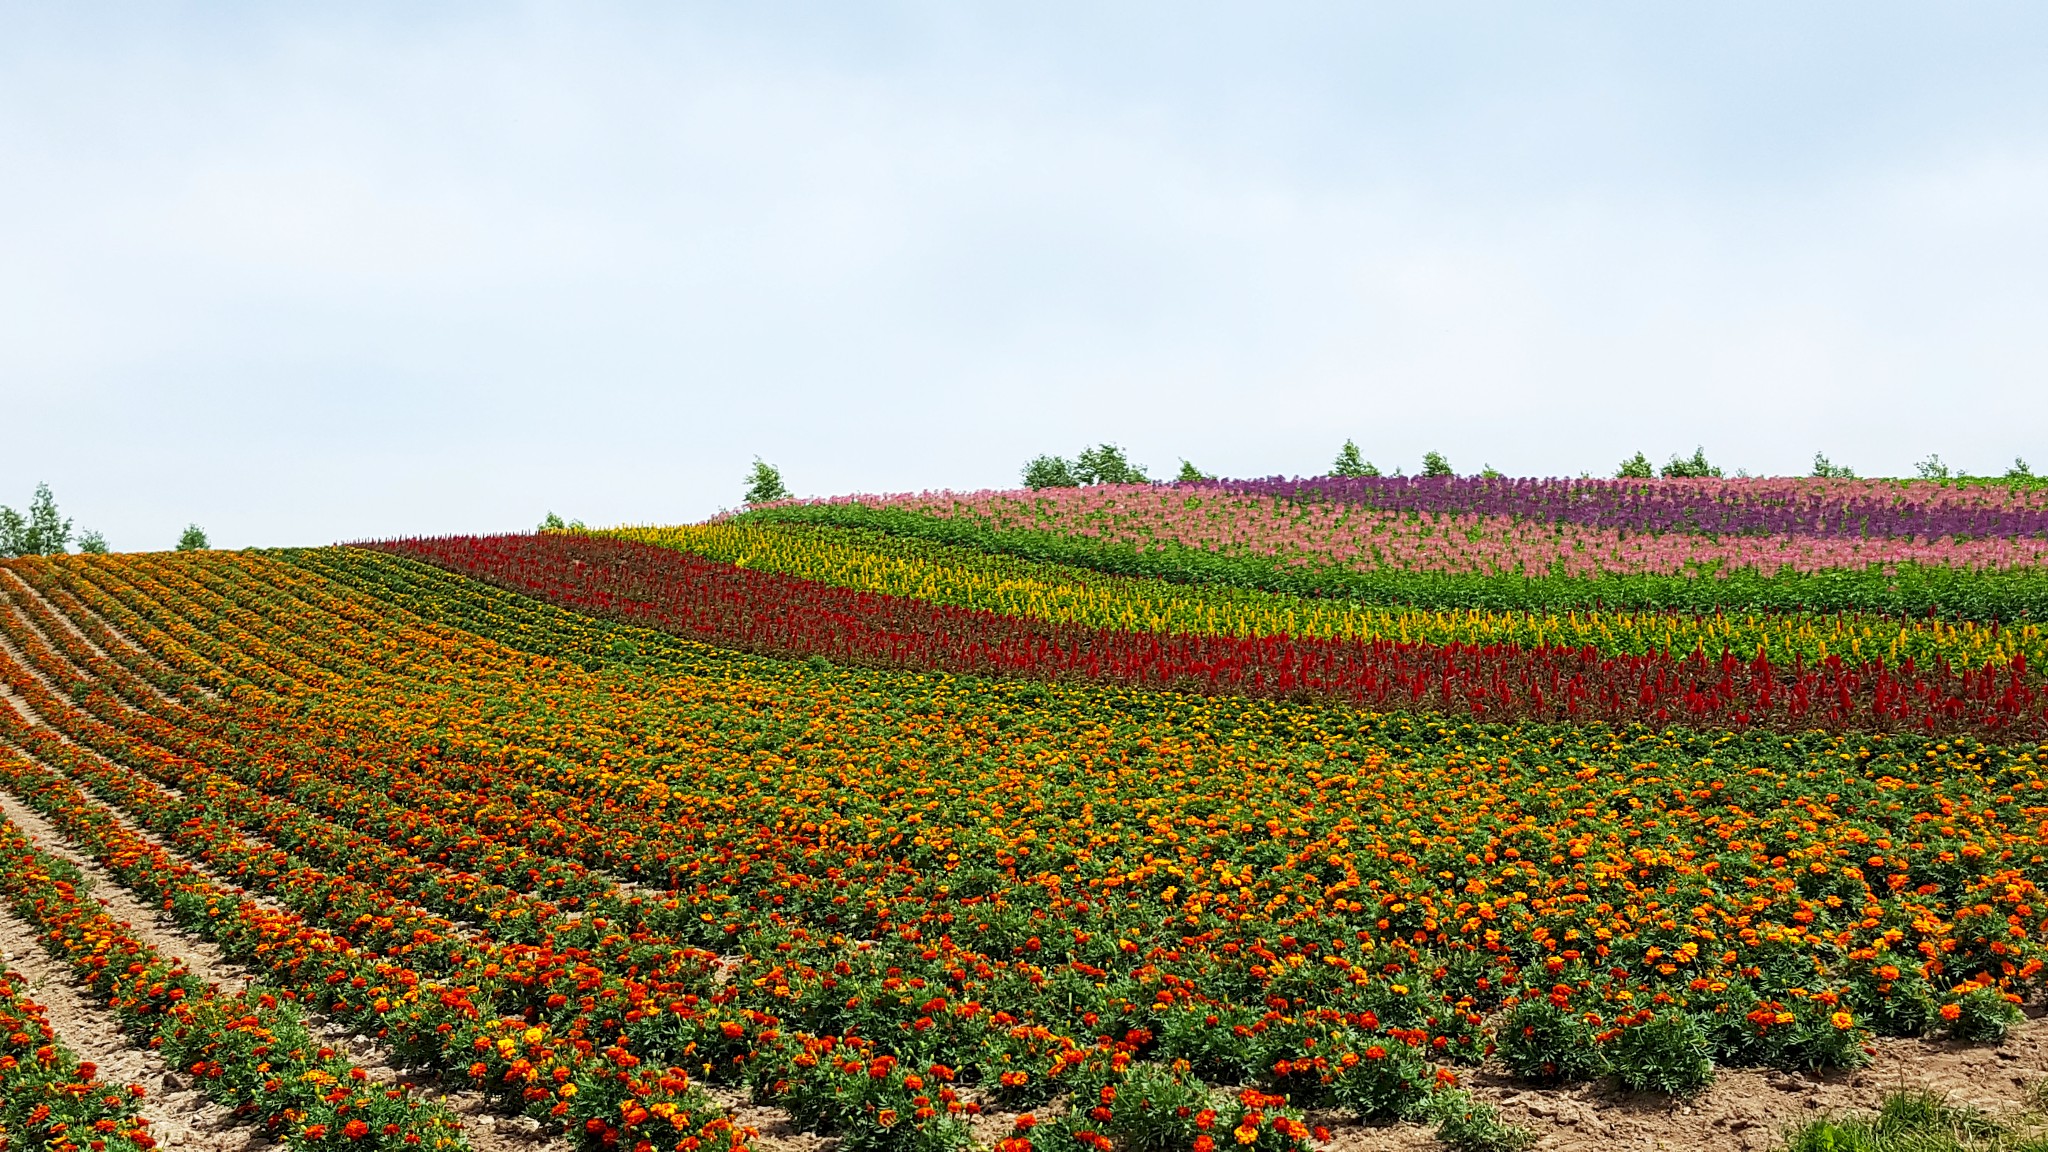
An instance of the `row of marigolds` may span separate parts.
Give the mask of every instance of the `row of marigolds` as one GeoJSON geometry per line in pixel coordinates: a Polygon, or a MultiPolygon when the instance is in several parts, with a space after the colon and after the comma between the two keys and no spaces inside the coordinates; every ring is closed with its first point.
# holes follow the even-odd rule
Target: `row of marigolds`
{"type": "Polygon", "coordinates": [[[139,1110],[145,1091],[140,1085],[111,1084],[98,1080],[96,1064],[80,1061],[60,1043],[43,1007],[30,998],[28,978],[0,967],[0,1150],[31,1147],[57,1152],[145,1152],[156,1145],[139,1110]]]}
{"type": "MultiPolygon", "coordinates": [[[[117,924],[81,891],[82,878],[33,848],[12,823],[0,817],[0,888],[15,911],[39,930],[39,940],[71,965],[82,981],[110,1005],[126,1031],[147,1041],[171,1066],[190,1073],[209,1096],[295,1149],[319,1145],[333,1136],[364,1148],[464,1149],[457,1122],[444,1106],[426,1102],[401,1087],[370,1083],[365,1071],[311,1037],[297,1011],[263,990],[235,996],[198,980],[174,957],[167,957],[117,924]]],[[[106,1152],[110,1136],[142,1149],[152,1144],[140,1126],[124,1127],[117,1112],[75,1136],[94,1152],[106,1152]]],[[[52,1132],[52,1148],[72,1133],[52,1132]]]]}
{"type": "MultiPolygon", "coordinates": [[[[457,1068],[474,1064],[528,1111],[602,1126],[665,1124],[649,1106],[678,1071],[839,1098],[843,1071],[792,1073],[806,1037],[860,1039],[919,1075],[874,1101],[878,1132],[951,1114],[930,1066],[958,1070],[955,1091],[1008,1107],[1037,1107],[1080,1071],[1055,1054],[1126,1045],[1136,1064],[1313,1099],[1324,1078],[1356,1108],[1419,1107],[1438,1064],[1476,1058],[1488,1041],[1476,1018],[1535,983],[1596,1034],[1591,1048],[1624,1071],[1692,1033],[1725,1062],[1855,1060],[1866,1030],[1960,1030],[1980,1002],[1987,1020],[2010,1008],[1993,983],[2033,981],[2036,777],[2030,759],[2006,754],[1921,770],[1922,741],[1719,744],[1657,733],[1546,746],[1544,729],[1477,732],[1307,709],[807,671],[763,662],[704,660],[701,680],[601,678],[433,635],[404,646],[327,622],[306,600],[264,609],[299,630],[275,656],[248,634],[263,621],[207,620],[270,668],[333,677],[305,654],[353,661],[346,691],[303,690],[289,709],[245,686],[194,723],[258,726],[280,742],[370,752],[444,822],[435,837],[460,832],[459,788],[476,788],[467,834],[488,859],[572,857],[677,890],[631,913],[623,945],[521,952],[391,904],[379,867],[315,869],[215,831],[163,829],[208,866],[292,902],[383,962],[339,982],[292,981],[457,1068]],[[738,979],[709,996],[708,979],[671,997],[629,974],[645,931],[743,953],[738,979]],[[671,754],[667,764],[611,726],[623,699],[671,754]],[[1406,1067],[1387,1103],[1352,1085],[1406,1067]],[[395,964],[438,991],[411,995],[395,964]],[[520,1050],[535,1029],[547,1064],[520,1050]],[[451,724],[487,704],[488,721],[451,724]],[[527,763],[549,741],[564,754],[527,763]],[[1713,756],[1758,767],[1712,769],[1713,756]]],[[[45,747],[39,753],[124,798],[137,819],[165,804],[45,747]]],[[[160,736],[112,706],[95,714],[157,740],[160,736]]],[[[298,769],[259,780],[300,797],[298,769]]]]}

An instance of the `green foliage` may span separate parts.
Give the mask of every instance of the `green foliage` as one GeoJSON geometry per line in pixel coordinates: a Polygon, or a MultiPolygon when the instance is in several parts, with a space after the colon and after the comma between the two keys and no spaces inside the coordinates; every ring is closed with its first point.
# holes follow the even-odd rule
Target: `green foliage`
{"type": "Polygon", "coordinates": [[[1080,481],[1075,474],[1073,464],[1062,457],[1051,455],[1040,455],[1027,462],[1023,470],[1022,479],[1027,488],[1035,489],[1079,487],[1080,481]]]}
{"type": "Polygon", "coordinates": [[[77,542],[80,553],[102,555],[109,553],[109,547],[103,534],[96,530],[87,530],[79,535],[77,542]]]}
{"type": "Polygon", "coordinates": [[[1704,455],[1703,447],[1696,447],[1695,453],[1689,458],[1674,455],[1661,469],[1661,475],[1666,478],[1717,478],[1723,476],[1723,470],[1711,464],[1704,455]]]}
{"type": "Polygon", "coordinates": [[[1521,1152],[1535,1144],[1535,1134],[1526,1127],[1505,1123],[1492,1105],[1476,1100],[1463,1090],[1437,1093],[1430,1102],[1428,1112],[1435,1125],[1435,1134],[1438,1141],[1455,1152],[1521,1152]]]}
{"type": "Polygon", "coordinates": [[[1813,462],[1811,475],[1816,478],[1855,479],[1857,474],[1845,465],[1834,465],[1824,453],[1816,452],[1813,462]]]}
{"type": "Polygon", "coordinates": [[[1942,461],[1938,454],[1930,453],[1926,458],[1916,464],[1916,472],[1919,478],[1931,480],[1949,480],[1953,474],[1949,465],[1942,461]]]}
{"type": "Polygon", "coordinates": [[[1360,1060],[1337,1076],[1328,1093],[1332,1102],[1366,1119],[1414,1118],[1426,1106],[1435,1075],[1427,1058],[1411,1045],[1390,1039],[1364,1046],[1360,1060]]]}
{"type": "Polygon", "coordinates": [[[1611,1064],[1623,1086],[1633,1091],[1654,1091],[1675,1097],[1695,1093],[1712,1083],[1715,1074],[1706,1035],[1695,1020],[1682,1011],[1665,1010],[1645,1022],[1626,1027],[1610,1042],[1611,1064]]]}
{"type": "Polygon", "coordinates": [[[188,525],[182,533],[175,547],[179,551],[204,550],[210,548],[210,542],[204,529],[195,523],[188,525]]]}
{"type": "MultiPolygon", "coordinates": [[[[1028,488],[1037,489],[1103,484],[1137,484],[1152,483],[1143,468],[1130,462],[1125,450],[1111,442],[1083,449],[1073,461],[1051,455],[1041,455],[1028,462],[1023,471],[1023,481],[1028,488]]],[[[1179,480],[1214,479],[1201,473],[1184,459],[1179,480]]]]}
{"type": "Polygon", "coordinates": [[[778,469],[756,457],[746,480],[748,487],[743,499],[748,506],[757,506],[788,499],[791,495],[778,469]]]}
{"type": "Polygon", "coordinates": [[[539,525],[537,531],[542,532],[556,532],[565,531],[567,526],[563,519],[554,511],[549,510],[539,525]]]}
{"type": "Polygon", "coordinates": [[[1623,461],[1615,474],[1617,479],[1650,479],[1656,477],[1656,469],[1644,453],[1639,451],[1631,458],[1623,461]]]}
{"type": "Polygon", "coordinates": [[[1215,480],[1216,476],[1203,472],[1187,459],[1183,458],[1175,481],[1181,483],[1195,483],[1215,480]]]}
{"type": "Polygon", "coordinates": [[[994,529],[971,519],[938,517],[900,508],[843,504],[795,506],[746,514],[768,521],[866,529],[944,544],[1110,573],[1192,584],[1213,584],[1377,604],[1419,605],[1437,609],[1551,612],[1600,607],[1618,611],[1725,612],[1865,612],[1975,620],[2048,620],[2048,570],[2022,567],[1977,570],[1913,564],[1800,573],[1789,569],[1770,575],[1743,568],[1700,579],[1701,573],[1574,576],[1418,572],[1392,569],[1362,570],[1287,564],[1271,557],[1223,554],[1157,541],[1141,551],[1127,545],[1033,529],[994,529]]]}
{"type": "Polygon", "coordinates": [[[1456,474],[1444,455],[1439,452],[1433,450],[1425,453],[1423,461],[1422,475],[1426,477],[1450,477],[1456,474]]]}
{"type": "Polygon", "coordinates": [[[1489,479],[1504,479],[1506,475],[1489,464],[1483,466],[1482,470],[1480,474],[1482,478],[1489,479]]]}
{"type": "Polygon", "coordinates": [[[1151,482],[1142,467],[1131,463],[1123,449],[1113,443],[1102,443],[1092,448],[1084,449],[1076,459],[1074,473],[1083,484],[1140,484],[1151,482]]]}
{"type": "Polygon", "coordinates": [[[2019,1005],[2010,1000],[1995,985],[1974,983],[1960,986],[1958,991],[1953,992],[1939,1015],[1950,1038],[1971,1042],[1999,1044],[2003,1042],[2012,1026],[2019,1022],[2022,1014],[2019,1005]]]}
{"type": "Polygon", "coordinates": [[[1786,1152],[2037,1152],[2048,1147],[2048,1141],[2039,1137],[2027,1138],[2010,1126],[1977,1109],[1953,1104],[1928,1090],[1898,1091],[1886,1097],[1876,1114],[1823,1116],[1794,1128],[1786,1136],[1786,1152]]]}
{"type": "Polygon", "coordinates": [[[1607,1063],[1582,1015],[1544,999],[1525,1000],[1508,1009],[1496,1029],[1498,1055],[1516,1078],[1539,1083],[1563,1083],[1593,1079],[1607,1072],[1607,1063]]]}
{"type": "Polygon", "coordinates": [[[7,506],[0,506],[0,556],[53,555],[64,553],[72,537],[71,521],[60,516],[50,489],[46,483],[38,483],[26,516],[7,506]]]}
{"type": "Polygon", "coordinates": [[[1352,440],[1346,439],[1330,470],[1331,476],[1352,478],[1381,476],[1381,472],[1374,464],[1363,459],[1358,448],[1352,440]]]}
{"type": "Polygon", "coordinates": [[[2004,475],[2004,479],[2019,481],[2030,480],[2035,478],[2027,462],[2022,458],[2016,456],[2013,465],[2004,475]]]}

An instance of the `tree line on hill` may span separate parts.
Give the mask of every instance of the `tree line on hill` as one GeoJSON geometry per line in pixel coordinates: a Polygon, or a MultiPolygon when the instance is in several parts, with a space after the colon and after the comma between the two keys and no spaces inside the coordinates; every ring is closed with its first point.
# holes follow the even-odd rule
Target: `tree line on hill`
{"type": "MultiPolygon", "coordinates": [[[[0,505],[0,558],[67,554],[73,541],[83,554],[106,554],[110,549],[104,535],[94,529],[74,533],[72,521],[60,513],[48,483],[38,483],[25,513],[6,505],[0,505]]],[[[176,545],[177,550],[202,550],[210,547],[206,532],[196,523],[187,526],[176,545]]]]}
{"type": "MultiPolygon", "coordinates": [[[[1126,449],[1110,441],[1083,448],[1073,458],[1044,453],[1025,462],[1020,474],[1025,487],[1036,490],[1118,484],[1187,483],[1217,479],[1184,457],[1171,481],[1155,480],[1144,466],[1133,461],[1126,449]]],[[[1722,467],[1710,461],[1701,446],[1688,456],[1675,454],[1659,466],[1640,450],[1620,464],[1613,475],[1618,479],[1720,478],[1727,474],[1722,467]]],[[[2025,460],[2019,458],[2000,476],[1973,476],[1948,465],[1932,453],[1915,466],[1917,479],[1956,482],[1985,481],[2028,484],[2048,482],[2048,478],[2036,478],[2025,460]]],[[[779,469],[757,457],[745,480],[744,505],[754,508],[792,497],[779,469]]],[[[1351,478],[1407,475],[1399,466],[1389,474],[1364,457],[1354,440],[1347,439],[1323,475],[1351,478]]],[[[1417,475],[1434,478],[1460,475],[1442,452],[1432,450],[1424,453],[1417,475]]],[[[1818,478],[1855,479],[1858,474],[1849,467],[1832,462],[1825,453],[1816,452],[1809,475],[1818,478]]],[[[1488,464],[1477,475],[1484,478],[1503,478],[1502,473],[1488,464]]],[[[563,522],[552,512],[541,528],[563,528],[563,522]]],[[[1733,475],[1744,478],[1750,474],[1739,468],[1733,475]]]]}

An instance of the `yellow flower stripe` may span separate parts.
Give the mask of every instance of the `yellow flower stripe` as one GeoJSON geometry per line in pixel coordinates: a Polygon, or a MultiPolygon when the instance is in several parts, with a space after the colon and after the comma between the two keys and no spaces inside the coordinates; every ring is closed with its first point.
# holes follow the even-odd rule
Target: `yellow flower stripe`
{"type": "Polygon", "coordinates": [[[1585,611],[1550,613],[1417,609],[1309,599],[1257,590],[1129,578],[883,535],[811,526],[717,522],[700,525],[629,527],[598,533],[668,547],[750,567],[844,587],[1093,628],[1227,636],[1287,635],[1331,639],[1480,644],[1591,646],[1608,653],[1731,651],[1746,657],[1761,648],[1772,661],[1842,659],[1927,662],[1938,657],[1965,668],[2007,663],[2017,654],[2039,667],[2047,645],[2041,625],[1995,626],[1856,614],[1729,614],[1706,616],[1666,613],[1585,611]]]}

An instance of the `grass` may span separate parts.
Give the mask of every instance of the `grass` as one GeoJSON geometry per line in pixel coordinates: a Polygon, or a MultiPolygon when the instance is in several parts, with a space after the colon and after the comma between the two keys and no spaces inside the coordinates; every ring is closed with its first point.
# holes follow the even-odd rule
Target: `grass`
{"type": "MultiPolygon", "coordinates": [[[[1789,1131],[1785,1152],[2048,1152],[2048,1138],[2026,1120],[2002,1120],[1975,1108],[1954,1104],[1937,1094],[1922,1090],[1889,1094],[1875,1114],[1829,1116],[1809,1121],[1789,1131]]],[[[2038,1084],[2032,1094],[2036,1106],[2048,1101],[2048,1091],[2038,1084]]]]}

